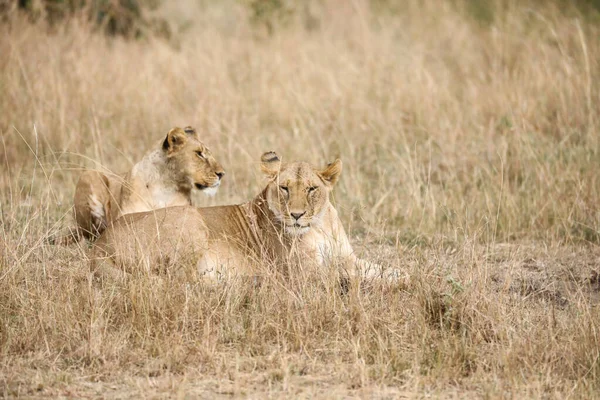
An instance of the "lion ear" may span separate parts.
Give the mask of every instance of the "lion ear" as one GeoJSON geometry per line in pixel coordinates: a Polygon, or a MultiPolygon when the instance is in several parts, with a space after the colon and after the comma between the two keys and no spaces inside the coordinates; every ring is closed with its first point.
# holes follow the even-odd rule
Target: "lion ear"
{"type": "Polygon", "coordinates": [[[163,150],[170,154],[180,149],[187,141],[186,132],[180,128],[177,127],[170,130],[167,135],[163,143],[163,150]]]}
{"type": "Polygon", "coordinates": [[[273,151],[265,152],[261,157],[261,170],[264,174],[270,178],[274,178],[279,173],[281,166],[281,160],[279,156],[273,151]]]}
{"type": "Polygon", "coordinates": [[[328,164],[326,168],[319,172],[319,174],[326,184],[333,186],[337,181],[342,171],[342,161],[339,159],[337,159],[333,162],[328,164]]]}
{"type": "Polygon", "coordinates": [[[193,137],[197,137],[197,133],[196,129],[190,126],[186,126],[184,129],[184,132],[189,136],[193,137]]]}

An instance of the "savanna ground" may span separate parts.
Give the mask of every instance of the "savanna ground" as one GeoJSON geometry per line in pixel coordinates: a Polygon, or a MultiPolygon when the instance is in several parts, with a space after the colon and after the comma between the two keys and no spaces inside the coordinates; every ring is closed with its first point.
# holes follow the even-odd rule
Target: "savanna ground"
{"type": "Polygon", "coordinates": [[[172,39],[107,37],[80,20],[48,28],[15,15],[0,25],[0,208],[0,394],[5,396],[122,397],[298,397],[591,398],[600,396],[600,136],[600,17],[594,6],[564,1],[435,1],[375,2],[331,0],[289,4],[268,14],[242,3],[186,1],[170,4],[160,11],[175,29],[172,39]],[[71,206],[76,180],[83,167],[125,172],[169,127],[195,125],[228,172],[215,199],[197,198],[198,205],[240,203],[256,195],[264,182],[257,168],[261,152],[274,149],[285,158],[323,164],[339,156],[345,167],[334,193],[335,202],[358,254],[405,271],[411,281],[341,294],[330,281],[301,274],[293,279],[272,279],[258,288],[233,282],[216,289],[198,283],[154,285],[153,281],[131,280],[123,287],[98,291],[89,276],[86,244],[67,247],[51,246],[45,239],[73,224],[71,206]]]}

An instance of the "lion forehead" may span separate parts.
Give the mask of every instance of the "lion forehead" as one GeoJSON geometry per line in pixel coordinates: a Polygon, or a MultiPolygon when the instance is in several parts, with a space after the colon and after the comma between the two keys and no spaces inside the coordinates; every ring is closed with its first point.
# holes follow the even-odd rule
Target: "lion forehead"
{"type": "Polygon", "coordinates": [[[222,172],[223,170],[222,166],[215,158],[213,154],[207,146],[202,142],[196,139],[192,139],[187,143],[183,152],[180,152],[180,162],[186,164],[184,167],[186,166],[195,173],[207,174],[207,177],[214,175],[215,172],[222,172]]]}
{"type": "Polygon", "coordinates": [[[298,162],[285,165],[282,169],[279,175],[279,180],[280,184],[284,184],[289,186],[293,186],[298,189],[303,188],[307,188],[317,186],[323,186],[323,183],[314,169],[310,164],[303,162],[298,162]]]}

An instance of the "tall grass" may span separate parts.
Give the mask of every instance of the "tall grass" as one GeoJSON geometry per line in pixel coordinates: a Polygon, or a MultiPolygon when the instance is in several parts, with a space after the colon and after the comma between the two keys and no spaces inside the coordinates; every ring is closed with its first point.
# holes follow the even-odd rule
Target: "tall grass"
{"type": "Polygon", "coordinates": [[[423,393],[448,397],[595,397],[599,389],[598,311],[599,173],[600,30],[594,9],[579,9],[565,2],[493,1],[482,10],[469,1],[344,2],[310,2],[286,23],[265,28],[249,19],[248,8],[237,3],[171,3],[166,17],[181,27],[177,44],[158,39],[129,40],[103,37],[77,20],[49,32],[42,24],[31,25],[17,17],[0,27],[0,129],[2,137],[0,188],[0,377],[5,395],[64,394],[163,395],[176,392],[286,396],[416,396],[423,393]],[[215,200],[198,199],[198,205],[238,203],[254,197],[264,183],[257,169],[260,153],[273,149],[285,158],[323,164],[339,156],[345,167],[334,200],[355,247],[363,256],[404,269],[412,277],[408,286],[376,287],[341,295],[330,280],[270,278],[259,287],[238,282],[211,289],[196,283],[135,281],[110,289],[97,289],[88,278],[87,246],[63,248],[46,245],[45,237],[73,223],[70,212],[76,179],[82,168],[104,166],[118,173],[127,170],[153,142],[174,126],[194,125],[228,173],[215,200]]]}

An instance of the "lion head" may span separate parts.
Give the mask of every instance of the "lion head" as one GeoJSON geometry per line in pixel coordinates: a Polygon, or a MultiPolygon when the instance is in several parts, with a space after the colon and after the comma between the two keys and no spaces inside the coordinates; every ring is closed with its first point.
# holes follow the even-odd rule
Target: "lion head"
{"type": "Polygon", "coordinates": [[[217,162],[208,148],[200,139],[195,129],[189,126],[183,129],[177,127],[170,130],[163,142],[162,149],[166,156],[166,167],[168,170],[168,175],[172,177],[181,190],[189,191],[192,189],[197,189],[208,195],[214,195],[219,187],[221,180],[225,173],[221,165],[217,162]]]}
{"type": "Polygon", "coordinates": [[[323,216],[329,204],[329,194],[339,177],[342,170],[342,161],[337,159],[322,169],[316,168],[305,162],[282,163],[278,155],[272,151],[262,154],[261,161],[261,170],[270,179],[266,189],[266,200],[277,221],[282,224],[285,233],[289,235],[302,235],[308,232],[313,226],[317,226],[321,223],[323,216]]]}

